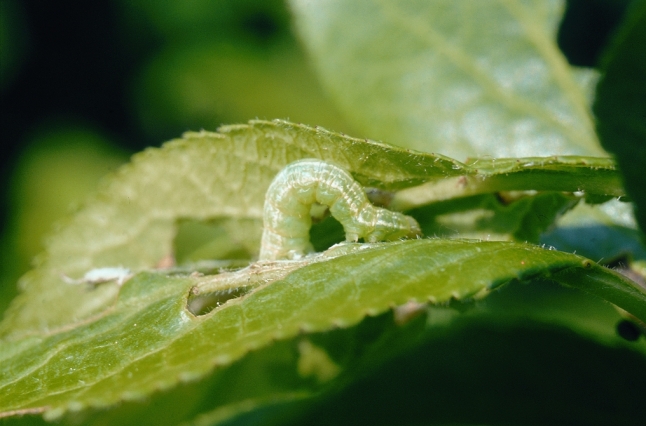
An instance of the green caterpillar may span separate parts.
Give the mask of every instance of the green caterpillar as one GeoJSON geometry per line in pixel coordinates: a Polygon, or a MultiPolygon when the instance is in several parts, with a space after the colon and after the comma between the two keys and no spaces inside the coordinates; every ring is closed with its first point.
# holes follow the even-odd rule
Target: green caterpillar
{"type": "Polygon", "coordinates": [[[410,216],[373,206],[368,200],[361,185],[355,181],[349,173],[337,166],[318,159],[304,159],[288,165],[275,177],[266,194],[264,209],[264,226],[259,259],[264,260],[297,259],[314,250],[308,238],[312,222],[310,211],[313,204],[318,203],[329,207],[330,212],[343,226],[347,241],[357,242],[362,237],[367,243],[421,235],[419,224],[410,216]]]}

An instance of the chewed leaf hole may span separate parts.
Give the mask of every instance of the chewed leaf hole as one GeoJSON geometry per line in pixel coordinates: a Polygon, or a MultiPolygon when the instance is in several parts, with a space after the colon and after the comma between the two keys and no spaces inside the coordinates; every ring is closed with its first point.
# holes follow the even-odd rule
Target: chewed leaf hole
{"type": "Polygon", "coordinates": [[[190,219],[182,219],[178,221],[176,235],[173,242],[173,251],[178,265],[190,264],[206,260],[249,260],[256,256],[260,240],[261,222],[256,220],[248,219],[221,218],[205,221],[190,219]]]}
{"type": "Polygon", "coordinates": [[[312,227],[310,230],[310,239],[315,251],[319,252],[323,251],[336,244],[345,241],[345,233],[341,224],[332,216],[328,216],[319,222],[313,223],[312,227]]]}
{"type": "Polygon", "coordinates": [[[242,286],[240,287],[233,287],[203,294],[191,295],[188,300],[187,308],[194,316],[202,316],[221,306],[230,300],[238,298],[250,292],[255,286],[242,286]]]}

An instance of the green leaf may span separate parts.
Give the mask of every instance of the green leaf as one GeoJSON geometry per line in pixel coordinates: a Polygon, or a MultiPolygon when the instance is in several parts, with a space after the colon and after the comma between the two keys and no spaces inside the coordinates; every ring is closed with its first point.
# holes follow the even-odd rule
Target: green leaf
{"type": "Polygon", "coordinates": [[[351,133],[351,129],[324,93],[292,31],[287,7],[282,0],[227,0],[215,2],[208,0],[193,0],[178,3],[150,4],[118,0],[123,17],[123,27],[139,50],[147,53],[132,91],[138,117],[151,141],[165,140],[188,129],[215,128],[223,123],[246,122],[250,117],[267,118],[288,118],[293,121],[321,125],[351,133]]]}
{"type": "MultiPolygon", "coordinates": [[[[109,171],[114,170],[127,161],[128,156],[110,146],[110,142],[95,130],[85,126],[74,126],[58,123],[42,128],[25,142],[29,147],[20,158],[11,174],[10,199],[6,231],[3,236],[5,246],[1,250],[2,278],[8,281],[7,285],[0,284],[0,292],[10,289],[14,290],[17,279],[31,268],[32,259],[43,250],[43,237],[47,234],[54,223],[70,214],[87,195],[95,190],[98,180],[109,171]]],[[[4,311],[4,298],[0,296],[0,312],[4,311]]]]}
{"type": "Polygon", "coordinates": [[[628,9],[626,18],[605,53],[602,66],[602,78],[598,86],[594,109],[597,119],[597,127],[603,146],[615,155],[623,173],[626,189],[635,202],[637,218],[643,233],[646,229],[646,196],[643,191],[646,184],[646,175],[643,169],[646,162],[646,55],[644,49],[646,42],[646,1],[637,1],[628,9]]]}
{"type": "Polygon", "coordinates": [[[19,283],[23,291],[9,308],[6,321],[0,324],[0,335],[29,333],[40,330],[47,330],[83,320],[99,313],[115,299],[118,289],[117,283],[107,283],[90,292],[83,285],[69,285],[69,279],[78,279],[93,268],[120,267],[136,271],[154,269],[172,259],[177,220],[183,219],[206,220],[225,218],[248,220],[246,234],[259,239],[265,192],[274,176],[289,163],[302,158],[318,158],[330,161],[353,172],[358,180],[365,184],[392,190],[460,173],[464,166],[445,157],[411,152],[381,144],[361,140],[315,128],[279,121],[269,122],[255,121],[247,125],[224,126],[219,132],[187,133],[184,138],[170,142],[162,149],[150,149],[134,156],[132,162],[119,170],[77,214],[64,223],[47,244],[45,252],[38,261],[38,267],[25,275],[19,283]]]}
{"type": "Polygon", "coordinates": [[[298,47],[295,40],[261,49],[224,41],[207,43],[203,40],[198,44],[181,48],[169,49],[156,57],[146,68],[142,74],[140,87],[136,93],[136,101],[139,115],[147,132],[158,139],[178,134],[188,128],[215,128],[223,123],[233,123],[245,121],[252,117],[270,118],[283,117],[296,122],[317,124],[340,130],[348,129],[348,125],[324,94],[298,47]]]}
{"type": "Polygon", "coordinates": [[[275,278],[295,267],[292,261],[283,266],[269,265],[212,277],[167,277],[162,273],[140,273],[124,284],[114,305],[95,318],[72,327],[17,340],[5,340],[1,346],[0,407],[3,412],[43,409],[52,418],[65,410],[112,404],[122,399],[139,398],[153,391],[170,387],[179,381],[198,378],[211,370],[214,365],[228,365],[252,349],[264,346],[276,339],[292,338],[303,331],[311,332],[355,325],[367,315],[381,313],[393,306],[413,301],[441,303],[483,294],[511,280],[528,280],[543,277],[592,293],[620,306],[641,319],[646,319],[646,293],[618,274],[575,255],[517,243],[458,241],[430,239],[368,245],[352,244],[333,249],[313,260],[301,261],[300,268],[281,278],[275,278]],[[208,314],[196,317],[186,309],[190,288],[224,289],[248,285],[250,279],[257,281],[257,287],[245,296],[230,300],[208,314]]]}
{"type": "MultiPolygon", "coordinates": [[[[646,318],[644,293],[621,276],[577,256],[525,244],[432,239],[378,244],[342,244],[302,261],[257,263],[238,271],[217,273],[219,262],[250,261],[257,244],[266,189],[277,172],[296,159],[312,157],[330,161],[350,171],[361,184],[378,188],[385,201],[417,186],[423,196],[428,185],[446,184],[443,199],[472,211],[475,198],[492,201],[494,192],[512,190],[506,197],[521,197],[506,208],[491,207],[495,217],[485,226],[498,227],[520,239],[546,224],[526,222],[534,201],[543,200],[541,214],[554,216],[576,198],[551,192],[525,197],[512,191],[532,189],[530,176],[536,177],[537,189],[567,191],[584,190],[593,195],[622,194],[611,160],[583,158],[538,158],[462,163],[442,156],[420,153],[282,121],[253,121],[246,125],[225,126],[217,132],[189,133],[159,149],[148,149],[105,182],[97,194],[53,235],[36,267],[21,280],[22,291],[0,325],[3,339],[0,348],[0,408],[5,414],[46,411],[48,418],[89,406],[103,406],[142,397],[184,381],[204,377],[216,366],[227,366],[254,349],[265,348],[274,341],[338,327],[352,327],[367,317],[411,301],[440,303],[484,294],[510,280],[527,281],[542,277],[588,291],[625,309],[637,318],[646,318]],[[107,267],[128,268],[134,276],[122,286],[115,280],[90,287],[82,277],[88,272],[107,267]],[[194,263],[210,256],[223,256],[203,267],[194,263]],[[172,266],[174,256],[181,256],[188,264],[172,266]],[[210,221],[218,226],[206,228],[194,221],[210,221]],[[205,239],[190,237],[206,232],[213,232],[205,239]],[[597,171],[589,186],[580,186],[597,171]],[[199,270],[213,275],[194,274],[199,270]]],[[[302,377],[284,390],[285,399],[307,397],[339,370],[325,352],[298,346],[302,359],[293,366],[302,377]]],[[[246,395],[221,403],[235,411],[245,397],[262,407],[264,395],[246,395]]],[[[438,197],[428,196],[410,202],[417,208],[431,207],[438,197]]]]}
{"type": "Polygon", "coordinates": [[[187,2],[156,4],[132,2],[125,0],[118,0],[117,3],[126,17],[126,23],[136,26],[126,30],[134,32],[131,36],[137,43],[142,36],[152,37],[150,33],[162,38],[169,43],[187,46],[198,44],[206,39],[211,40],[216,39],[253,45],[260,45],[273,37],[280,38],[289,29],[289,17],[284,5],[280,0],[226,0],[215,3],[209,0],[191,0],[187,2]],[[256,29],[248,22],[259,15],[275,26],[264,31],[256,29]]]}
{"type": "Polygon", "coordinates": [[[525,2],[515,1],[465,2],[443,1],[393,1],[381,0],[361,1],[341,0],[318,2],[291,0],[297,29],[311,56],[323,83],[351,123],[366,136],[421,150],[439,152],[461,159],[474,155],[523,156],[550,154],[604,155],[595,135],[583,82],[591,81],[592,72],[573,71],[555,44],[556,29],[562,13],[563,1],[525,2]]]}
{"type": "Polygon", "coordinates": [[[426,184],[400,191],[394,197],[391,206],[396,209],[405,210],[445,199],[504,191],[517,191],[521,190],[581,192],[594,200],[600,197],[604,201],[611,197],[620,197],[625,195],[620,176],[613,161],[605,158],[565,156],[555,157],[504,158],[497,159],[477,158],[466,163],[465,172],[452,179],[437,180],[431,181],[426,184]]]}
{"type": "Polygon", "coordinates": [[[544,192],[532,196],[522,195],[517,199],[509,200],[490,194],[461,198],[435,203],[410,211],[409,214],[419,218],[423,234],[441,237],[453,237],[492,240],[511,240],[538,243],[541,233],[553,224],[556,218],[575,206],[579,201],[578,197],[555,192],[544,192]]]}
{"type": "Polygon", "coordinates": [[[78,279],[94,268],[119,267],[137,271],[155,269],[167,264],[173,255],[173,243],[179,219],[209,220],[224,218],[248,221],[242,238],[257,242],[260,232],[264,194],[275,174],[289,163],[301,158],[318,158],[332,162],[350,171],[361,184],[389,191],[414,187],[397,193],[391,207],[404,210],[448,198],[507,190],[527,190],[585,191],[600,195],[623,195],[618,176],[611,160],[577,157],[486,160],[473,160],[469,166],[440,155],[417,153],[383,144],[358,139],[316,128],[279,121],[254,121],[247,125],[224,126],[218,132],[187,133],[184,138],[170,142],[161,149],[150,149],[134,156],[131,164],[124,167],[105,183],[96,196],[51,238],[36,268],[19,281],[23,291],[8,309],[8,320],[0,323],[0,335],[28,333],[60,327],[78,322],[98,314],[115,300],[118,290],[117,283],[108,283],[89,293],[83,286],[67,284],[70,279],[78,279]]]}
{"type": "Polygon", "coordinates": [[[556,221],[552,230],[542,236],[541,242],[556,247],[561,251],[574,252],[599,262],[609,262],[623,258],[646,260],[646,248],[641,241],[641,236],[633,215],[631,203],[624,203],[616,201],[612,201],[607,203],[599,205],[578,204],[572,211],[567,213],[556,221]]]}

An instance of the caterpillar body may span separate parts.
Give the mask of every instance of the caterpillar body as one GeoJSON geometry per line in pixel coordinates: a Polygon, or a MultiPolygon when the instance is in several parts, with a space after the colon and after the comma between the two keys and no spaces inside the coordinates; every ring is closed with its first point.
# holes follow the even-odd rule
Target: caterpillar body
{"type": "Polygon", "coordinates": [[[347,172],[338,166],[316,159],[304,159],[289,164],[275,177],[266,193],[263,217],[263,232],[259,260],[297,259],[314,250],[308,237],[312,222],[310,210],[315,203],[328,206],[332,216],[340,222],[344,229],[347,241],[355,242],[362,237],[367,243],[420,235],[420,227],[413,217],[374,206],[369,202],[362,186],[347,172]]]}

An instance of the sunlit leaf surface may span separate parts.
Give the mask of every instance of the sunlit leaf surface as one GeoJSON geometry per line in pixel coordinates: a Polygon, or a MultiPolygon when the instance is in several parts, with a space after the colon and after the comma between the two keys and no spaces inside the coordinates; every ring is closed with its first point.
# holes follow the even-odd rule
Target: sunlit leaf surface
{"type": "Polygon", "coordinates": [[[291,4],[299,31],[323,82],[351,123],[368,137],[426,151],[440,152],[461,160],[473,155],[512,156],[529,156],[549,154],[603,155],[593,128],[583,82],[592,76],[572,69],[558,49],[554,40],[563,2],[558,0],[528,2],[515,0],[457,2],[448,0],[418,1],[400,1],[374,0],[368,1],[334,0],[317,2],[293,0],[291,4]]]}
{"type": "MultiPolygon", "coordinates": [[[[3,343],[0,359],[3,364],[0,406],[6,411],[46,408],[54,415],[64,409],[110,404],[122,399],[131,399],[207,373],[213,366],[229,364],[251,350],[268,344],[273,340],[293,337],[302,331],[312,332],[356,324],[367,315],[379,314],[393,306],[412,301],[438,303],[480,295],[511,280],[526,280],[542,276],[602,297],[630,311],[639,318],[646,319],[646,294],[619,275],[577,256],[518,243],[458,241],[431,239],[340,248],[343,255],[334,258],[303,261],[300,268],[281,279],[273,280],[272,265],[260,265],[229,277],[225,274],[212,277],[169,277],[162,273],[143,273],[135,276],[121,288],[116,302],[94,318],[72,327],[3,343]],[[206,315],[196,316],[187,310],[187,298],[192,287],[225,290],[234,287],[242,287],[262,275],[256,287],[244,296],[229,300],[206,315]]],[[[326,256],[339,255],[332,250],[326,256]]]]}

